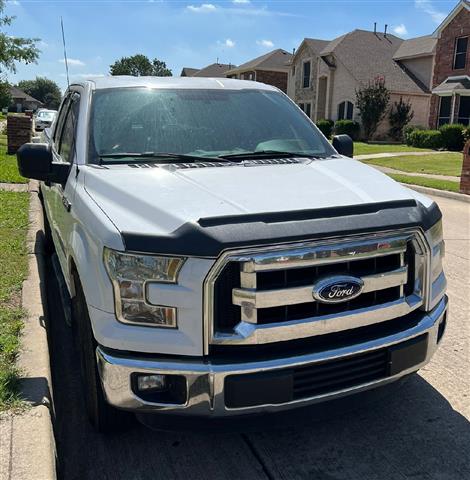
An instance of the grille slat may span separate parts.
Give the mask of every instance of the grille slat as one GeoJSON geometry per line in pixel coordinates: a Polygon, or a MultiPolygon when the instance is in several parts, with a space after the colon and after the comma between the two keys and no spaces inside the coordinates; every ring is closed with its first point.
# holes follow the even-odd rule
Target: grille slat
{"type": "MultiPolygon", "coordinates": [[[[350,366],[347,374],[348,378],[351,374],[356,374],[361,375],[366,373],[377,368],[383,369],[384,360],[382,359],[372,363],[367,363],[354,367],[350,366]]],[[[322,374],[315,374],[314,377],[317,384],[323,379],[330,381],[334,379],[339,379],[345,376],[345,372],[341,369],[336,372],[328,371],[322,374]]],[[[306,385],[310,385],[312,380],[309,375],[302,379],[300,379],[295,375],[296,384],[299,388],[306,385]]]]}

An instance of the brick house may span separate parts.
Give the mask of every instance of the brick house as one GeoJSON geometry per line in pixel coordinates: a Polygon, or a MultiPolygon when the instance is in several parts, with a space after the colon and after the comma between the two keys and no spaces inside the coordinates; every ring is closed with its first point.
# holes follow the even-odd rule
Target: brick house
{"type": "Polygon", "coordinates": [[[227,72],[236,66],[232,64],[223,64],[216,62],[205,67],[201,69],[192,68],[188,67],[183,67],[180,76],[183,77],[196,77],[219,78],[225,78],[227,72]]]}
{"type": "Polygon", "coordinates": [[[292,55],[286,51],[281,49],[276,49],[241,65],[226,72],[226,77],[248,80],[253,80],[275,86],[284,92],[287,92],[288,71],[289,72],[292,55]]]}
{"type": "Polygon", "coordinates": [[[34,111],[43,106],[43,103],[29,95],[15,86],[10,86],[10,95],[12,100],[8,111],[15,112],[23,112],[27,110],[31,110],[34,111]]]}
{"type": "Polygon", "coordinates": [[[432,93],[430,109],[429,124],[432,128],[448,123],[459,123],[470,126],[470,1],[461,0],[458,4],[432,35],[436,40],[436,44],[432,82],[432,93]]]}
{"type": "MultiPolygon", "coordinates": [[[[330,41],[311,39],[304,39],[294,56],[289,77],[288,95],[315,121],[326,118],[331,120],[348,119],[360,121],[359,113],[355,105],[356,90],[378,78],[384,80],[387,87],[391,92],[391,104],[401,98],[411,102],[414,113],[413,123],[422,123],[427,121],[429,114],[429,105],[430,91],[428,86],[407,71],[403,66],[394,61],[393,56],[403,43],[402,39],[385,32],[355,30],[330,41]]],[[[388,121],[383,121],[376,135],[380,137],[386,136],[389,128],[388,121]]]]}

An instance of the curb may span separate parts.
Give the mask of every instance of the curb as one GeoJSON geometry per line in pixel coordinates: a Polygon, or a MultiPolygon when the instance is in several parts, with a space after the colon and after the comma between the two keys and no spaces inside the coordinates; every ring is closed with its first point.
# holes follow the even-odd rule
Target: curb
{"type": "Polygon", "coordinates": [[[426,187],[410,184],[400,183],[404,186],[426,195],[431,195],[450,199],[460,201],[466,203],[470,203],[470,195],[461,194],[461,193],[452,192],[426,187]]]}
{"type": "Polygon", "coordinates": [[[9,443],[10,447],[10,455],[7,479],[24,480],[56,480],[55,443],[52,424],[53,410],[50,364],[44,307],[45,301],[45,259],[43,249],[43,221],[42,206],[38,195],[39,191],[38,182],[30,182],[29,228],[27,235],[27,252],[29,259],[29,271],[27,279],[23,282],[22,295],[22,306],[27,312],[21,339],[21,349],[18,359],[18,366],[21,372],[21,395],[31,407],[23,413],[11,416],[9,443]]]}

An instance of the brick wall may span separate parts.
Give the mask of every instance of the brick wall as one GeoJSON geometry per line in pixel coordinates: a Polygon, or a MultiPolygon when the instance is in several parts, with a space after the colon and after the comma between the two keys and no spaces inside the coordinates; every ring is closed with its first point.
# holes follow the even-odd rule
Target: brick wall
{"type": "Polygon", "coordinates": [[[7,134],[8,154],[14,154],[18,150],[20,146],[31,141],[32,133],[32,119],[30,116],[20,115],[8,115],[7,120],[7,134]]]}
{"type": "MultiPolygon", "coordinates": [[[[470,35],[470,11],[463,8],[456,16],[442,31],[437,43],[432,87],[436,87],[450,76],[470,75],[470,46],[467,51],[466,67],[463,69],[454,70],[453,67],[455,46],[456,38],[463,36],[470,35]]],[[[431,128],[436,128],[439,108],[439,97],[432,95],[429,123],[431,128]]]]}
{"type": "Polygon", "coordinates": [[[285,93],[287,92],[287,88],[288,72],[279,72],[260,70],[256,70],[256,81],[264,83],[275,86],[281,90],[285,93]]]}
{"type": "Polygon", "coordinates": [[[462,170],[460,188],[460,192],[466,194],[470,195],[470,140],[468,140],[464,148],[464,154],[462,170]]]}

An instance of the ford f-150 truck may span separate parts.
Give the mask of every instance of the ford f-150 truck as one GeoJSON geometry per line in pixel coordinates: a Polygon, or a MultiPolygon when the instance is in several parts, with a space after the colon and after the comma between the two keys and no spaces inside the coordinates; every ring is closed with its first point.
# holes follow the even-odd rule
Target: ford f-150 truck
{"type": "Polygon", "coordinates": [[[110,77],[70,84],[53,127],[44,134],[42,143],[25,144],[17,153],[21,175],[40,180],[48,234],[52,239],[71,302],[72,326],[77,345],[87,410],[92,423],[101,432],[117,425],[125,411],[146,415],[155,413],[215,418],[280,411],[344,396],[392,382],[418,370],[431,359],[445,330],[447,310],[446,283],[442,265],[444,246],[440,210],[432,200],[403,186],[378,171],[352,159],[352,140],[345,136],[334,137],[332,145],[289,98],[273,86],[235,79],[110,77]]]}

